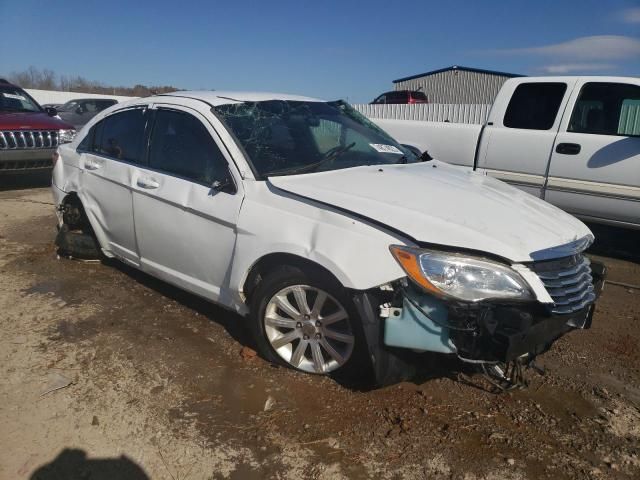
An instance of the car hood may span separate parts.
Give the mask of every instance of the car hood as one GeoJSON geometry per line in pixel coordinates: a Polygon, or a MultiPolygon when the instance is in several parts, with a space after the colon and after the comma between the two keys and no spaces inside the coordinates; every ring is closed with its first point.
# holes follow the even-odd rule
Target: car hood
{"type": "Polygon", "coordinates": [[[568,250],[559,249],[555,254],[547,251],[579,241],[592,233],[583,223],[565,212],[535,197],[488,176],[454,167],[434,160],[426,163],[359,167],[301,175],[269,177],[269,182],[279,189],[351,212],[402,233],[417,242],[474,250],[502,257],[512,262],[523,262],[566,255],[568,250]]]}
{"type": "Polygon", "coordinates": [[[0,112],[0,129],[5,130],[26,130],[31,129],[35,130],[60,129],[70,129],[74,127],[66,122],[42,112],[20,112],[10,113],[0,112]]]}

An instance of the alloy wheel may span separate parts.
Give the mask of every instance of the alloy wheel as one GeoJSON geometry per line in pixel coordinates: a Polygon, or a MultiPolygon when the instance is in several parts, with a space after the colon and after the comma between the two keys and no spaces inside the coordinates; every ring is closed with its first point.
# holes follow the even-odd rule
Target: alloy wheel
{"type": "Polygon", "coordinates": [[[332,296],[324,290],[306,285],[294,285],[282,289],[271,298],[266,307],[263,321],[267,339],[276,353],[291,366],[306,372],[324,374],[334,371],[346,363],[352,355],[355,340],[346,309],[332,296]]]}

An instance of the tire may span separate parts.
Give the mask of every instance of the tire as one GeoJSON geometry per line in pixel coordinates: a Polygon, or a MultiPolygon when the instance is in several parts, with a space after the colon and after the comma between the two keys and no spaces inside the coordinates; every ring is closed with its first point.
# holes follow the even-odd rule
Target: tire
{"type": "Polygon", "coordinates": [[[271,362],[309,373],[329,374],[337,378],[362,379],[369,377],[370,370],[367,366],[363,333],[358,315],[348,291],[329,275],[319,270],[285,266],[266,275],[251,296],[250,307],[250,327],[260,353],[271,362]]]}
{"type": "Polygon", "coordinates": [[[59,250],[59,254],[85,260],[92,259],[101,259],[101,253],[94,236],[90,233],[86,233],[82,231],[72,231],[64,224],[59,230],[56,238],[55,243],[59,250]]]}

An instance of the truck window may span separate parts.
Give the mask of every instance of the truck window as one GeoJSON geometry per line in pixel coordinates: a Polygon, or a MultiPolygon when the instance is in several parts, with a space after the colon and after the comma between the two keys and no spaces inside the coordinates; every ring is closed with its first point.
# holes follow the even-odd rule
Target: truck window
{"type": "Polygon", "coordinates": [[[506,111],[503,122],[505,127],[512,128],[540,130],[549,130],[553,125],[567,87],[566,83],[539,83],[522,83],[515,89],[506,111]]]}
{"type": "Polygon", "coordinates": [[[575,105],[568,128],[568,132],[623,136],[640,136],[640,87],[635,85],[615,83],[591,82],[585,84],[582,88],[575,105]]]}
{"type": "Polygon", "coordinates": [[[408,93],[403,91],[401,92],[392,92],[387,94],[387,96],[386,103],[393,104],[403,104],[408,103],[408,93]]]}
{"type": "Polygon", "coordinates": [[[386,94],[383,94],[381,95],[375,99],[373,103],[376,104],[385,104],[386,102],[386,94]]]}

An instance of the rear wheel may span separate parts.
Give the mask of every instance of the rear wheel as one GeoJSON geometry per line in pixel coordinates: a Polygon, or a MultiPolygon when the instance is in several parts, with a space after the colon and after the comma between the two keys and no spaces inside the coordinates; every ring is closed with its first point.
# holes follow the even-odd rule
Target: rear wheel
{"type": "Polygon", "coordinates": [[[99,246],[80,200],[74,196],[69,196],[65,201],[62,208],[63,224],[59,230],[55,242],[59,249],[59,253],[63,255],[81,259],[97,259],[101,258],[101,254],[99,246]]]}

